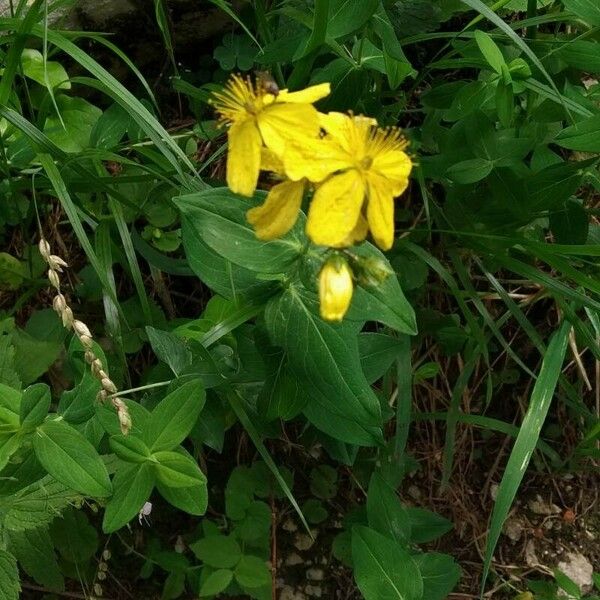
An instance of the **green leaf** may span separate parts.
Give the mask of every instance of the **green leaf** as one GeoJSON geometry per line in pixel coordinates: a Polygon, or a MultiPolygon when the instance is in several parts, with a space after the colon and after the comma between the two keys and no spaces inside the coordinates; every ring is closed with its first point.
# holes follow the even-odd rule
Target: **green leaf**
{"type": "Polygon", "coordinates": [[[265,561],[258,557],[250,555],[243,555],[234,570],[235,579],[242,587],[251,589],[269,585],[271,582],[271,573],[265,561]]]}
{"type": "Polygon", "coordinates": [[[145,462],[150,459],[151,452],[147,445],[139,438],[130,434],[128,435],[118,434],[112,436],[109,440],[110,447],[117,457],[126,462],[139,463],[145,462]]]}
{"type": "Polygon", "coordinates": [[[233,571],[226,569],[219,569],[208,576],[200,587],[199,593],[200,597],[215,596],[221,593],[228,587],[232,580],[233,576],[233,571]]]}
{"type": "Polygon", "coordinates": [[[358,29],[367,22],[376,10],[379,4],[379,0],[364,0],[358,3],[353,0],[329,0],[329,9],[327,31],[327,36],[333,39],[339,38],[349,34],[358,29]]]}
{"type": "Polygon", "coordinates": [[[490,36],[482,30],[478,29],[473,33],[477,44],[484,57],[493,70],[500,75],[502,74],[502,67],[507,65],[500,49],[490,36]]]}
{"type": "Polygon", "coordinates": [[[579,599],[582,597],[582,593],[579,587],[579,585],[564,573],[557,568],[554,571],[554,577],[556,581],[560,588],[566,592],[568,597],[579,599]]]}
{"type": "Polygon", "coordinates": [[[473,158],[456,163],[447,170],[448,177],[455,182],[461,184],[470,184],[475,183],[483,179],[489,175],[494,167],[493,162],[482,158],[473,158]]]}
{"type": "Polygon", "coordinates": [[[72,563],[84,564],[94,555],[98,548],[99,536],[95,526],[91,524],[85,512],[76,508],[72,508],[64,512],[62,516],[54,520],[50,528],[50,533],[54,545],[60,553],[63,558],[72,563]]]}
{"type": "Polygon", "coordinates": [[[17,390],[21,388],[21,382],[15,367],[15,350],[11,342],[11,335],[0,335],[0,385],[6,385],[17,390]]]}
{"type": "Polygon", "coordinates": [[[16,290],[22,285],[25,277],[25,269],[23,263],[17,258],[6,252],[0,252],[0,289],[16,290]]]}
{"type": "Polygon", "coordinates": [[[4,600],[19,600],[21,588],[19,575],[16,558],[6,550],[0,549],[0,596],[4,600]]]}
{"type": "Polygon", "coordinates": [[[556,54],[570,66],[586,72],[596,73],[600,72],[600,44],[596,42],[581,40],[572,40],[560,47],[556,54]]]}
{"type": "Polygon", "coordinates": [[[482,593],[488,575],[494,551],[504,523],[537,443],[544,422],[553,397],[564,359],[571,327],[569,322],[563,321],[559,329],[554,333],[543,358],[540,373],[535,383],[527,411],[524,418],[500,483],[490,523],[482,579],[482,593]]]}
{"type": "Polygon", "coordinates": [[[577,122],[576,124],[566,128],[561,131],[554,141],[560,146],[572,150],[595,153],[600,152],[600,115],[596,115],[577,122]]]}
{"type": "Polygon", "coordinates": [[[367,501],[367,513],[369,526],[380,533],[389,537],[402,546],[406,546],[411,539],[411,524],[409,516],[406,510],[402,505],[396,493],[379,473],[375,471],[371,478],[368,490],[367,501]]]}
{"type": "Polygon", "coordinates": [[[73,153],[80,152],[90,146],[90,135],[95,125],[102,113],[100,109],[88,102],[82,98],[59,95],[56,100],[64,126],[57,115],[48,116],[44,126],[44,131],[49,139],[65,152],[73,153]]]}
{"type": "Polygon", "coordinates": [[[418,507],[406,507],[406,511],[411,524],[411,542],[415,544],[422,544],[430,542],[440,537],[453,529],[453,523],[440,515],[429,510],[418,507]]]}
{"type": "Polygon", "coordinates": [[[153,452],[164,450],[169,450],[180,444],[188,435],[192,429],[206,401],[206,394],[201,380],[195,379],[185,383],[166,396],[153,410],[148,423],[144,431],[144,439],[153,452]]]}
{"type": "Polygon", "coordinates": [[[208,495],[206,483],[190,487],[178,488],[169,487],[160,482],[156,482],[156,487],[159,492],[170,504],[179,509],[193,515],[200,516],[206,513],[208,502],[208,495]]]}
{"type": "Polygon", "coordinates": [[[124,464],[120,466],[113,480],[113,494],[106,506],[102,526],[104,533],[111,533],[121,528],[137,515],[150,496],[155,483],[154,470],[150,464],[124,464]]]}
{"type": "Polygon", "coordinates": [[[41,527],[22,531],[9,531],[9,547],[19,562],[20,567],[39,584],[53,591],[64,591],[64,579],[57,562],[53,544],[47,529],[41,527]]]}
{"type": "Polygon", "coordinates": [[[65,69],[59,62],[53,61],[47,61],[45,65],[43,55],[38,50],[32,49],[24,49],[21,58],[21,63],[23,74],[46,88],[47,84],[52,89],[71,89],[71,83],[68,75],[65,69]]]}
{"type": "Polygon", "coordinates": [[[51,402],[50,386],[40,383],[28,387],[24,390],[21,401],[20,412],[20,416],[21,426],[27,428],[33,428],[41,424],[47,415],[51,402]]]}
{"type": "Polygon", "coordinates": [[[419,568],[423,581],[423,598],[429,600],[444,600],[454,588],[460,579],[461,571],[459,566],[451,556],[444,554],[432,552],[428,552],[423,554],[413,556],[413,558],[419,568]]]}
{"type": "Polygon", "coordinates": [[[566,9],[572,12],[583,20],[588,24],[592,26],[600,26],[600,5],[594,0],[562,0],[566,9]]]}
{"type": "Polygon", "coordinates": [[[93,446],[83,435],[63,421],[53,420],[45,423],[38,427],[33,438],[33,444],[36,456],[44,468],[59,481],[77,491],[92,497],[108,497],[111,492],[111,485],[107,470],[102,460],[93,446]]]}
{"type": "Polygon", "coordinates": [[[148,326],[145,329],[152,348],[157,357],[168,365],[175,375],[179,375],[192,363],[192,355],[185,341],[178,336],[170,332],[164,331],[148,326]]]}
{"type": "Polygon", "coordinates": [[[210,248],[220,256],[237,265],[256,272],[268,274],[281,274],[287,272],[292,264],[297,260],[303,251],[306,241],[301,231],[303,227],[303,218],[301,218],[291,232],[282,238],[266,242],[259,240],[251,226],[247,223],[245,214],[248,209],[264,201],[264,193],[258,193],[251,199],[235,195],[226,188],[218,188],[180,197],[174,200],[182,212],[182,219],[192,227],[195,234],[210,248]]]}
{"type": "Polygon", "coordinates": [[[555,241],[560,244],[578,244],[582,245],[586,243],[588,236],[589,224],[589,217],[587,212],[579,201],[568,199],[565,203],[563,209],[555,211],[550,214],[550,228],[555,237],[555,241]]]}
{"type": "Polygon", "coordinates": [[[216,535],[211,535],[201,539],[190,545],[190,548],[197,558],[207,565],[217,568],[232,568],[236,566],[242,556],[242,551],[237,541],[232,536],[216,535]]]}
{"type": "Polygon", "coordinates": [[[354,566],[354,577],[359,588],[366,600],[421,600],[423,596],[423,580],[414,560],[404,548],[388,538],[367,527],[361,526],[355,526],[352,530],[352,558],[354,566]]]}
{"type": "Polygon", "coordinates": [[[270,507],[265,502],[259,501],[253,501],[246,509],[244,519],[236,525],[236,531],[241,541],[248,542],[252,542],[267,538],[271,525],[272,516],[270,507]]]}
{"type": "Polygon", "coordinates": [[[159,451],[152,455],[157,462],[155,463],[156,473],[159,481],[168,487],[179,488],[187,488],[201,485],[206,483],[206,478],[194,460],[190,457],[177,452],[169,451],[159,451]]]}
{"type": "Polygon", "coordinates": [[[365,332],[358,335],[358,341],[361,365],[367,381],[372,384],[381,378],[388,371],[403,349],[403,344],[398,338],[379,333],[365,332]]]}
{"type": "Polygon", "coordinates": [[[305,414],[315,426],[337,439],[361,445],[374,445],[380,438],[380,405],[364,376],[360,365],[357,338],[354,326],[346,322],[336,325],[325,322],[320,318],[315,298],[299,287],[289,286],[281,295],[269,301],[265,311],[265,321],[273,344],[280,346],[287,352],[290,368],[298,378],[311,400],[305,408],[305,414]]]}

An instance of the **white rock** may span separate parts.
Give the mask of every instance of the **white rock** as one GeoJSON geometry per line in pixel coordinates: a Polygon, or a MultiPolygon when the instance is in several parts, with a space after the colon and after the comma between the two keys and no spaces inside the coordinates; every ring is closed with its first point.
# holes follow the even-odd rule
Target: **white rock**
{"type": "Polygon", "coordinates": [[[307,579],[314,581],[322,581],[324,578],[324,571],[321,569],[315,568],[311,568],[306,571],[306,575],[307,579]]]}
{"type": "Polygon", "coordinates": [[[279,595],[280,600],[306,600],[305,594],[300,591],[295,590],[289,586],[285,586],[282,590],[280,596],[279,595]]]}
{"type": "Polygon", "coordinates": [[[529,501],[528,504],[529,509],[535,514],[547,516],[560,513],[561,509],[554,504],[546,502],[540,495],[537,495],[537,498],[529,501]]]}
{"type": "Polygon", "coordinates": [[[575,582],[583,592],[587,592],[591,590],[593,583],[593,567],[589,560],[583,554],[570,552],[567,555],[567,560],[559,562],[558,569],[575,582]]]}
{"type": "Polygon", "coordinates": [[[285,565],[288,566],[294,566],[300,564],[304,562],[303,558],[298,554],[294,552],[294,553],[290,554],[285,560],[285,565]]]}
{"type": "Polygon", "coordinates": [[[519,517],[510,517],[505,523],[503,528],[503,532],[511,541],[516,542],[520,540],[524,529],[524,525],[522,521],[519,517]]]}
{"type": "Polygon", "coordinates": [[[283,530],[289,532],[293,532],[297,531],[298,528],[295,522],[290,518],[289,518],[283,523],[282,528],[283,530]]]}
{"type": "Polygon", "coordinates": [[[314,543],[315,540],[305,533],[298,533],[295,537],[294,545],[298,550],[303,551],[310,549],[314,543]]]}
{"type": "Polygon", "coordinates": [[[305,588],[305,590],[306,594],[312,597],[320,598],[322,595],[322,588],[318,586],[308,585],[305,588]]]}

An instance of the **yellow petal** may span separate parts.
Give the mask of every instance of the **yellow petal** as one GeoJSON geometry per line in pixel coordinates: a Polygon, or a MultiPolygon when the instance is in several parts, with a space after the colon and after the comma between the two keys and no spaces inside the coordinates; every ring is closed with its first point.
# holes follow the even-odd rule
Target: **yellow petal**
{"type": "Polygon", "coordinates": [[[361,213],[355,226],[348,236],[344,241],[343,246],[350,246],[362,241],[366,238],[369,229],[367,220],[363,217],[362,213],[361,213]]]}
{"type": "Polygon", "coordinates": [[[400,150],[383,151],[374,157],[371,169],[392,182],[393,182],[393,192],[394,196],[398,196],[405,190],[408,185],[409,177],[413,166],[410,157],[404,152],[400,150]]]}
{"type": "Polygon", "coordinates": [[[261,149],[261,169],[263,170],[270,171],[282,176],[285,174],[284,167],[282,160],[271,150],[263,146],[261,149]]]}
{"type": "Polygon", "coordinates": [[[276,185],[270,190],[264,203],[247,211],[247,220],[255,227],[257,238],[264,240],[270,240],[285,235],[294,225],[298,217],[304,189],[304,182],[296,182],[286,181],[276,185]]]}
{"type": "Polygon", "coordinates": [[[319,122],[326,133],[348,152],[354,153],[358,151],[357,142],[364,147],[364,141],[365,135],[371,127],[377,125],[377,121],[372,118],[361,116],[355,116],[337,112],[330,112],[326,114],[319,112],[319,122]],[[366,130],[362,136],[358,130],[362,128],[366,130]]]}
{"type": "Polygon", "coordinates": [[[306,232],[310,239],[316,244],[335,247],[341,247],[357,224],[364,198],[365,190],[361,177],[356,170],[352,169],[341,174],[332,176],[319,186],[312,200],[309,211],[306,232]]]}
{"type": "Polygon", "coordinates": [[[394,239],[394,195],[390,183],[383,178],[371,174],[368,179],[368,194],[367,217],[368,222],[371,233],[377,245],[384,250],[388,250],[392,247],[394,239]]]}
{"type": "Polygon", "coordinates": [[[287,143],[283,158],[285,173],[290,179],[295,180],[306,178],[315,183],[323,180],[332,173],[349,168],[353,166],[353,159],[339,145],[328,139],[315,138],[311,139],[293,140],[287,143]]]}
{"type": "Polygon", "coordinates": [[[353,293],[353,286],[352,273],[346,261],[335,257],[326,262],[319,275],[319,287],[320,313],[322,318],[329,321],[341,321],[346,313],[350,305],[353,293]]]}
{"type": "Polygon", "coordinates": [[[300,91],[290,92],[286,89],[280,91],[277,97],[277,102],[302,103],[313,103],[325,97],[330,94],[330,83],[323,83],[321,84],[315,85],[300,91]]]}
{"type": "Polygon", "coordinates": [[[317,137],[319,130],[318,114],[315,108],[309,104],[292,104],[276,103],[266,107],[257,115],[258,125],[265,145],[279,156],[283,154],[286,142],[294,139],[313,138],[317,137]]]}
{"type": "Polygon", "coordinates": [[[232,192],[247,196],[252,196],[255,190],[259,175],[261,156],[261,148],[262,144],[260,134],[254,121],[249,119],[232,124],[228,132],[228,139],[229,145],[227,159],[227,183],[232,192]]]}

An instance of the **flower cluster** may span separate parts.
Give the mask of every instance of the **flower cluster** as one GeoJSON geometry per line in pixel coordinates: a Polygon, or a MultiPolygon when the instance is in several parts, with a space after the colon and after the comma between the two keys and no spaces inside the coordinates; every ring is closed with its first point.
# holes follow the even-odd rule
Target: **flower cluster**
{"type": "Polygon", "coordinates": [[[75,318],[72,310],[68,304],[65,296],[61,293],[60,284],[60,277],[63,267],[68,267],[67,263],[59,256],[52,254],[49,243],[42,236],[38,246],[40,254],[49,267],[47,274],[48,280],[56,290],[56,294],[53,300],[53,308],[60,317],[65,328],[72,329],[77,336],[85,351],[85,360],[90,366],[91,374],[101,383],[101,389],[98,394],[98,400],[103,401],[109,398],[117,413],[122,433],[127,434],[131,428],[132,424],[128,409],[122,399],[116,396],[117,388],[105,370],[102,361],[94,353],[92,334],[85,323],[75,318]]]}
{"type": "Polygon", "coordinates": [[[275,84],[259,76],[255,81],[234,75],[221,92],[213,94],[212,102],[222,121],[228,128],[227,182],[233,192],[250,197],[256,188],[261,170],[270,172],[279,180],[269,191],[263,204],[248,210],[247,217],[260,239],[269,240],[282,236],[295,225],[306,189],[313,192],[308,211],[306,233],[315,244],[335,248],[343,248],[365,239],[369,233],[377,245],[384,250],[390,249],[394,239],[394,198],[403,193],[408,185],[412,162],[406,151],[406,141],[396,128],[381,129],[374,119],[335,112],[322,114],[312,104],[329,94],[330,86],[326,82],[300,91],[279,90],[275,84]]]}

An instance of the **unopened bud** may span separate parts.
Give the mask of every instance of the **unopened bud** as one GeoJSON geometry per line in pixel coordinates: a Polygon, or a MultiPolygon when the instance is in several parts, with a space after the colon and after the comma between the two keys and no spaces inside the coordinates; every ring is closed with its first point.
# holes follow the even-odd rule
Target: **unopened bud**
{"type": "Polygon", "coordinates": [[[106,561],[110,560],[111,556],[111,552],[109,549],[105,549],[102,553],[102,558],[106,561]]]}
{"type": "Polygon", "coordinates": [[[52,268],[58,271],[62,272],[62,268],[60,267],[68,267],[68,265],[60,256],[56,255],[50,255],[48,258],[48,262],[51,267],[52,268]]]}
{"type": "Polygon", "coordinates": [[[58,275],[56,271],[49,269],[47,273],[47,275],[48,279],[52,286],[53,286],[58,289],[59,289],[60,285],[60,280],[58,275]]]}
{"type": "Polygon", "coordinates": [[[92,337],[92,335],[88,327],[83,322],[79,320],[75,320],[73,323],[73,327],[76,333],[81,336],[86,335],[84,336],[92,337]]]}
{"type": "Polygon", "coordinates": [[[93,346],[93,339],[89,336],[85,335],[81,335],[80,334],[79,339],[84,348],[91,349],[93,346]]]}
{"type": "Polygon", "coordinates": [[[117,392],[117,389],[114,383],[110,379],[105,377],[101,380],[101,384],[104,390],[106,390],[108,394],[113,394],[117,392]]]}
{"type": "Polygon", "coordinates": [[[91,350],[86,350],[84,356],[85,361],[91,366],[96,359],[96,357],[94,354],[91,350]]]}
{"type": "Polygon", "coordinates": [[[103,581],[105,580],[107,576],[106,573],[100,570],[97,574],[97,578],[99,581],[103,581]]]}
{"type": "Polygon", "coordinates": [[[105,389],[101,389],[97,394],[96,399],[98,402],[103,403],[107,400],[108,394],[105,389]]]}
{"type": "Polygon", "coordinates": [[[73,325],[74,320],[74,316],[72,311],[70,307],[67,306],[62,312],[61,316],[64,328],[70,329],[73,325]]]}
{"type": "Polygon", "coordinates": [[[49,243],[43,238],[41,238],[38,245],[39,251],[44,260],[47,261],[49,256],[50,256],[51,250],[49,243]]]}
{"type": "Polygon", "coordinates": [[[95,594],[100,597],[103,595],[103,589],[101,585],[97,583],[93,585],[94,594],[95,594]]]}
{"type": "Polygon", "coordinates": [[[382,283],[394,272],[382,259],[374,257],[369,257],[365,258],[359,257],[355,262],[354,271],[358,281],[363,287],[372,288],[379,286],[382,283]]]}
{"type": "Polygon", "coordinates": [[[53,302],[53,307],[56,312],[60,314],[64,311],[67,306],[66,300],[63,294],[59,293],[54,297],[53,302]]]}
{"type": "Polygon", "coordinates": [[[352,273],[345,259],[337,254],[329,259],[323,266],[319,275],[319,287],[320,313],[322,318],[329,321],[341,321],[349,308],[353,293],[353,288],[352,273]]]}

